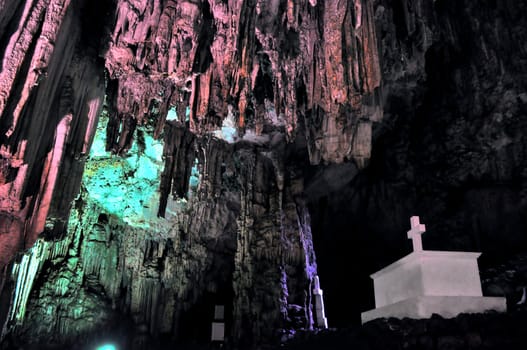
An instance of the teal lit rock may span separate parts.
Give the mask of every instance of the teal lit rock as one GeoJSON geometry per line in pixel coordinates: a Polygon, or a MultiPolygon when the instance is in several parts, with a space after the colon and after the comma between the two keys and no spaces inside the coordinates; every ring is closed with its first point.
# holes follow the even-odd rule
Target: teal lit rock
{"type": "Polygon", "coordinates": [[[214,131],[214,136],[215,136],[229,143],[231,143],[235,142],[238,136],[236,128],[236,125],[234,116],[230,111],[228,115],[224,120],[223,120],[221,129],[219,130],[214,131]]]}
{"type": "Polygon", "coordinates": [[[173,107],[169,109],[166,119],[168,121],[178,120],[178,117],[177,112],[175,107],[173,107]]]}
{"type": "Polygon", "coordinates": [[[190,193],[195,192],[198,186],[200,181],[200,177],[199,168],[198,169],[199,164],[197,159],[196,158],[193,166],[191,170],[191,175],[189,179],[189,195],[190,197],[190,193]]]}
{"type": "MultiPolygon", "coordinates": [[[[167,114],[166,120],[169,121],[175,121],[179,120],[176,109],[177,108],[173,107],[171,108],[170,108],[167,114]]],[[[188,106],[185,111],[185,121],[187,121],[187,123],[190,119],[190,109],[188,106]]]]}
{"type": "Polygon", "coordinates": [[[115,156],[105,150],[106,128],[107,117],[103,114],[96,133],[89,160],[87,161],[83,180],[88,196],[110,214],[118,216],[125,222],[133,226],[149,226],[148,222],[156,219],[157,203],[159,199],[158,189],[159,185],[158,179],[164,166],[162,155],[163,146],[161,142],[153,139],[146,127],[141,127],[141,132],[137,134],[140,139],[135,142],[132,147],[124,157],[115,156]]]}

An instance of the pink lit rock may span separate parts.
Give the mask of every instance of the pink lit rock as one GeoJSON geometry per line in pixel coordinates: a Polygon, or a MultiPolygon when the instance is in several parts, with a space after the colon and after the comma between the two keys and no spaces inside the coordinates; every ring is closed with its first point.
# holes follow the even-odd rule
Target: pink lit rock
{"type": "Polygon", "coordinates": [[[229,101],[236,101],[234,108],[240,135],[248,128],[253,128],[257,135],[261,134],[266,124],[265,99],[270,100],[277,114],[285,121],[284,129],[290,141],[295,139],[298,125],[298,117],[304,118],[311,162],[316,164],[321,161],[340,162],[354,158],[360,166],[364,166],[370,157],[371,139],[371,122],[382,119],[379,90],[380,84],[380,70],[372,4],[361,0],[325,3],[288,1],[285,7],[280,7],[278,1],[257,1],[254,8],[246,2],[230,0],[226,2],[212,1],[208,2],[170,1],[163,4],[146,1],[119,1],[116,24],[112,36],[112,42],[106,55],[106,64],[111,78],[118,81],[117,100],[113,111],[120,119],[132,112],[140,124],[149,114],[152,100],[157,100],[162,107],[159,112],[158,129],[162,129],[169,107],[174,106],[183,111],[190,106],[190,130],[198,135],[216,129],[227,115],[229,101]],[[260,96],[255,88],[257,80],[264,75],[273,83],[268,88],[272,95],[260,96]],[[324,18],[313,17],[308,7],[323,7],[324,18]],[[307,96],[307,104],[298,103],[299,90],[307,96]],[[284,18],[285,28],[275,23],[274,18],[284,18]],[[325,26],[322,34],[317,30],[322,20],[325,26]],[[142,80],[136,75],[145,75],[142,80]]]}
{"type": "Polygon", "coordinates": [[[1,52],[0,87],[0,218],[2,230],[0,234],[0,270],[4,270],[6,266],[19,251],[30,248],[38,236],[45,230],[61,232],[64,228],[72,198],[78,190],[86,153],[89,149],[104,97],[104,77],[89,48],[78,48],[81,32],[80,3],[67,0],[37,0],[33,1],[0,1],[0,30],[7,40],[1,52]]]}

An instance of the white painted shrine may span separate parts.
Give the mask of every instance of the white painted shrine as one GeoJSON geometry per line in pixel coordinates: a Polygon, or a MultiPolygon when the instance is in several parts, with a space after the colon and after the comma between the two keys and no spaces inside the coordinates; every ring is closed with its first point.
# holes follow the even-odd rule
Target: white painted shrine
{"type": "Polygon", "coordinates": [[[434,314],[438,314],[446,318],[452,318],[461,313],[479,313],[490,310],[502,312],[506,311],[506,299],[501,297],[483,297],[477,260],[481,253],[469,252],[429,251],[423,250],[421,236],[425,231],[425,225],[419,223],[419,217],[414,216],[410,219],[411,229],[408,233],[408,238],[412,239],[414,252],[370,276],[374,280],[375,301],[376,309],[361,313],[362,324],[377,318],[390,317],[402,318],[407,317],[416,319],[429,318],[434,314]]]}

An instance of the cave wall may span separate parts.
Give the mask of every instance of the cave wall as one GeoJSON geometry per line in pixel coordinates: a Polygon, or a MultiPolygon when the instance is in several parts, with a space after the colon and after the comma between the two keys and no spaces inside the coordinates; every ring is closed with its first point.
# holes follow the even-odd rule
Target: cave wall
{"type": "Polygon", "coordinates": [[[63,230],[69,211],[71,199],[77,194],[86,155],[89,150],[98,116],[102,107],[105,91],[102,61],[98,60],[99,38],[98,29],[93,30],[96,39],[91,38],[81,17],[88,6],[81,2],[43,0],[34,2],[21,2],[3,1],[0,5],[0,38],[0,56],[2,63],[0,74],[0,284],[0,291],[6,278],[7,266],[18,251],[31,247],[39,235],[46,231],[63,230]],[[58,220],[45,221],[52,216],[58,217],[58,220]],[[56,190],[57,184],[61,185],[60,191],[56,190]]]}
{"type": "MultiPolygon", "coordinates": [[[[233,339],[247,345],[265,339],[278,339],[280,328],[287,338],[290,329],[312,327],[310,284],[316,268],[308,214],[303,198],[302,170],[287,161],[286,141],[307,145],[300,166],[309,158],[310,163],[354,161],[362,168],[370,156],[371,123],[381,119],[379,65],[371,2],[347,1],[343,9],[331,2],[257,1],[106,1],[100,14],[93,4],[46,0],[29,3],[2,2],[3,59],[1,105],[3,199],[5,206],[2,260],[4,291],[2,309],[10,338],[36,343],[52,335],[55,343],[75,341],[75,334],[84,334],[83,312],[107,307],[109,298],[115,312],[129,315],[135,326],[148,328],[148,334],[162,333],[185,318],[179,314],[172,318],[156,314],[151,308],[157,301],[180,310],[196,307],[203,294],[216,290],[215,284],[200,288],[211,275],[195,273],[205,266],[223,267],[228,277],[219,278],[232,289],[233,339]],[[167,283],[168,297],[159,297],[160,272],[177,267],[164,232],[176,232],[187,238],[198,237],[197,242],[181,260],[174,277],[192,275],[194,279],[167,283]],[[105,93],[105,148],[96,140],[97,154],[85,165],[103,103],[105,93]],[[159,158],[147,156],[145,136],[163,140],[164,171],[159,172],[159,158]],[[159,175],[159,191],[151,196],[131,194],[127,186],[149,189],[159,175]],[[207,241],[208,235],[220,235],[221,248],[231,245],[230,250],[217,252],[207,241]],[[99,217],[116,216],[122,221],[115,227],[96,224],[99,217]],[[148,265],[153,253],[166,263],[168,267],[148,265]],[[191,285],[196,295],[177,294],[186,284],[191,285]],[[17,252],[31,248],[39,235],[36,245],[8,266],[17,252]],[[76,304],[85,298],[93,304],[86,310],[76,304]],[[101,225],[105,232],[122,231],[128,234],[101,236],[101,225]],[[217,253],[230,263],[212,264],[217,253]],[[30,327],[41,318],[47,320],[45,327],[30,327]],[[135,242],[153,235],[155,244],[135,242]],[[130,284],[127,270],[139,279],[130,284]],[[158,217],[152,215],[152,206],[158,205],[158,217]],[[165,322],[158,331],[158,317],[165,322]],[[85,164],[83,184],[79,181],[85,164]],[[69,283],[63,282],[71,276],[77,276],[69,283]],[[115,161],[110,154],[124,157],[115,161]]],[[[115,313],[103,312],[93,326],[107,324],[115,313]]]]}
{"type": "MultiPolygon", "coordinates": [[[[405,233],[409,228],[409,216],[420,215],[427,228],[423,241],[425,249],[483,251],[480,263],[482,269],[498,264],[525,250],[527,243],[526,175],[525,134],[526,92],[525,1],[496,1],[482,2],[460,1],[375,1],[374,7],[381,65],[384,114],[383,121],[373,126],[372,156],[369,166],[344,182],[338,170],[315,169],[306,185],[308,189],[322,180],[337,183],[330,193],[310,189],[310,209],[321,278],[332,273],[335,266],[349,266],[346,282],[330,280],[325,285],[327,312],[337,325],[349,324],[350,314],[358,324],[358,313],[374,307],[372,283],[368,275],[412,251],[405,233]]],[[[486,293],[494,294],[483,286],[486,293]]]]}
{"type": "MultiPolygon", "coordinates": [[[[214,138],[202,139],[192,138],[190,152],[196,153],[185,197],[171,196],[166,199],[165,219],[127,211],[110,203],[114,197],[101,195],[105,192],[92,182],[99,181],[109,187],[144,182],[141,159],[151,154],[153,146],[145,141],[146,148],[132,147],[127,156],[140,159],[123,165],[108,152],[104,154],[96,146],[102,141],[97,134],[87,163],[80,196],[76,200],[69,222],[68,234],[60,240],[39,239],[34,247],[15,264],[13,277],[17,286],[8,322],[9,331],[4,346],[33,346],[46,343],[50,346],[93,346],[109,337],[125,348],[145,349],[176,344],[208,344],[215,304],[226,305],[228,344],[249,348],[261,343],[272,343],[289,336],[298,328],[312,328],[313,320],[310,286],[316,267],[307,209],[301,195],[303,187],[301,172],[284,166],[284,159],[269,158],[274,149],[249,143],[229,144],[214,138]],[[114,168],[126,168],[116,181],[114,168]]],[[[133,205],[138,199],[136,191],[124,192],[119,201],[133,205]]],[[[189,131],[170,121],[166,127],[182,136],[189,131]]],[[[142,204],[145,211],[153,203],[143,191],[142,204]]],[[[283,148],[285,144],[283,139],[272,147],[283,148]]],[[[164,154],[172,151],[166,143],[164,154]]],[[[159,192],[150,199],[160,200],[159,192]]],[[[105,128],[99,128],[98,133],[106,134],[105,128]]],[[[155,131],[145,128],[146,133],[155,131]]]]}

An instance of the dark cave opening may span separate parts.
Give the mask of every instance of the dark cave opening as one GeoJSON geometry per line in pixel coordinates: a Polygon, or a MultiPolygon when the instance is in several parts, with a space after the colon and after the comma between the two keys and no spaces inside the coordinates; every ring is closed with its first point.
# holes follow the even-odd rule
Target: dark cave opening
{"type": "Polygon", "coordinates": [[[80,48],[88,50],[95,57],[101,57],[101,53],[105,51],[102,49],[106,47],[109,36],[109,26],[115,16],[116,0],[104,0],[95,2],[87,0],[83,3],[79,12],[79,16],[81,24],[81,35],[79,45],[80,48]]]}
{"type": "Polygon", "coordinates": [[[214,17],[211,11],[210,7],[209,2],[206,1],[201,3],[201,8],[203,19],[202,30],[198,39],[198,46],[196,56],[193,65],[192,71],[195,73],[204,73],[208,68],[212,62],[213,58],[210,49],[212,43],[216,32],[216,27],[214,21],[214,17]]]}
{"type": "MultiPolygon", "coordinates": [[[[225,327],[224,330],[226,338],[232,332],[233,316],[233,309],[232,300],[233,296],[232,281],[224,281],[222,277],[216,277],[221,281],[215,291],[203,291],[189,307],[182,305],[178,306],[176,313],[180,315],[177,322],[174,325],[174,333],[171,337],[169,334],[164,334],[161,343],[172,344],[176,338],[177,343],[183,346],[210,346],[211,340],[213,323],[223,323],[225,327]]],[[[223,272],[228,269],[226,267],[223,272]]]]}
{"type": "Polygon", "coordinates": [[[327,217],[330,212],[336,209],[329,206],[326,199],[320,199],[318,203],[310,205],[312,218],[312,229],[317,260],[318,272],[321,282],[321,287],[324,292],[324,300],[329,327],[334,328],[347,327],[351,325],[358,325],[360,321],[360,313],[372,307],[373,303],[373,287],[368,275],[373,264],[366,248],[374,242],[368,242],[354,232],[354,228],[342,217],[345,213],[334,215],[328,224],[327,217]]]}
{"type": "Polygon", "coordinates": [[[214,319],[215,305],[223,305],[224,301],[220,301],[214,293],[205,293],[198,301],[187,310],[184,310],[180,319],[180,325],[178,331],[178,338],[180,342],[188,344],[207,344],[210,342],[211,332],[211,325],[214,319]]]}
{"type": "MultiPolygon", "coordinates": [[[[375,308],[373,288],[373,280],[368,276],[411,253],[412,245],[406,234],[410,227],[409,216],[419,215],[428,229],[422,237],[425,250],[474,251],[483,253],[478,260],[482,281],[500,266],[510,266],[510,262],[526,252],[524,218],[511,206],[518,201],[513,192],[503,188],[497,189],[490,187],[467,191],[453,190],[456,195],[464,199],[438,202],[436,198],[423,199],[428,203],[417,205],[413,199],[396,192],[389,184],[369,183],[373,175],[362,174],[339,190],[311,201],[309,205],[314,243],[321,286],[324,291],[324,300],[329,326],[338,328],[360,325],[360,313],[375,308]],[[444,208],[439,217],[432,211],[434,204],[444,208]],[[389,199],[379,190],[383,188],[393,198],[389,199]],[[502,218],[508,218],[505,223],[502,218]],[[364,180],[369,175],[370,179],[364,180]]],[[[516,291],[510,291],[508,297],[519,298],[516,291]]],[[[484,282],[483,291],[491,291],[484,282]]],[[[523,283],[520,274],[516,283],[523,283]]]]}
{"type": "Polygon", "coordinates": [[[324,291],[324,300],[329,326],[338,328],[360,325],[360,313],[375,307],[373,289],[373,282],[369,276],[378,270],[397,260],[411,251],[411,242],[406,239],[406,227],[389,227],[392,218],[387,217],[381,213],[377,213],[374,220],[368,208],[355,205],[362,194],[353,193],[350,197],[350,189],[342,189],[312,201],[309,205],[315,251],[317,256],[318,271],[321,282],[321,287],[324,291]]]}

